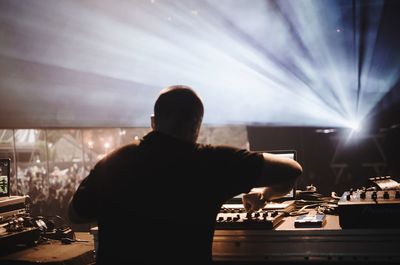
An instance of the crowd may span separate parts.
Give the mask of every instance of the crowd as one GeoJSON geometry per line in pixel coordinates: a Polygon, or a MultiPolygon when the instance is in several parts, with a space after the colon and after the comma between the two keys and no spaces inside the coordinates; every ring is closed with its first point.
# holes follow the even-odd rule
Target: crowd
{"type": "Polygon", "coordinates": [[[76,163],[62,163],[62,165],[57,165],[53,167],[51,172],[47,176],[46,167],[42,165],[36,165],[24,167],[25,168],[19,166],[17,170],[17,180],[15,194],[22,195],[29,195],[31,203],[30,204],[30,211],[33,216],[49,216],[58,215],[65,218],[67,211],[68,203],[79,184],[87,174],[87,172],[83,166],[76,163]]]}

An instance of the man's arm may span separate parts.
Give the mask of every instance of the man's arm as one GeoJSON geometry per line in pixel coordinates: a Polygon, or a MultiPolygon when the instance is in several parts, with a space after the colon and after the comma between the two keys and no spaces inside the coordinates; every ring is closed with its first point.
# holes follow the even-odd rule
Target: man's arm
{"type": "Polygon", "coordinates": [[[73,199],[72,199],[69,204],[68,209],[68,217],[69,219],[72,223],[81,224],[94,222],[97,220],[94,218],[90,218],[82,217],[82,215],[78,214],[73,205],[73,199]]]}
{"type": "Polygon", "coordinates": [[[88,223],[96,221],[97,212],[98,204],[98,193],[96,188],[98,179],[98,176],[96,176],[96,170],[92,170],[88,176],[82,181],[72,198],[69,204],[68,211],[68,216],[71,222],[76,223],[88,223]]]}
{"type": "Polygon", "coordinates": [[[263,153],[264,159],[264,165],[261,176],[259,179],[258,187],[265,187],[256,192],[243,195],[243,203],[247,211],[256,211],[264,206],[266,202],[280,197],[285,195],[293,188],[296,181],[302,172],[302,168],[299,163],[292,159],[268,153],[263,153]]]}
{"type": "Polygon", "coordinates": [[[288,193],[293,187],[297,179],[302,173],[302,169],[301,165],[297,162],[295,160],[277,155],[267,153],[263,153],[264,159],[264,166],[263,170],[262,175],[259,180],[260,181],[258,186],[263,187],[267,187],[265,190],[263,195],[265,200],[271,200],[284,195],[288,193]]]}

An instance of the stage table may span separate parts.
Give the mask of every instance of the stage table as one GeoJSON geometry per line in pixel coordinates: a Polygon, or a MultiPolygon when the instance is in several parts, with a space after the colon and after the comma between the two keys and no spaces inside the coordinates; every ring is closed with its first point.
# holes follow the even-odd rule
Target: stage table
{"type": "Polygon", "coordinates": [[[89,242],[73,242],[69,244],[63,244],[58,240],[50,240],[47,242],[39,244],[35,246],[14,251],[13,252],[0,257],[0,264],[15,265],[47,264],[56,265],[54,264],[71,265],[90,265],[95,264],[94,249],[93,237],[89,233],[77,232],[76,234],[76,238],[82,240],[86,240],[89,242]]]}

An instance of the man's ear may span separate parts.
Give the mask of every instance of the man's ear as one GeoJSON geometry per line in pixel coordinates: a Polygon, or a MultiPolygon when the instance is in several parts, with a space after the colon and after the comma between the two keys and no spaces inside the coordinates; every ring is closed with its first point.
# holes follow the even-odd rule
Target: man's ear
{"type": "Polygon", "coordinates": [[[153,113],[151,116],[151,126],[154,131],[156,126],[155,123],[155,117],[153,113]]]}

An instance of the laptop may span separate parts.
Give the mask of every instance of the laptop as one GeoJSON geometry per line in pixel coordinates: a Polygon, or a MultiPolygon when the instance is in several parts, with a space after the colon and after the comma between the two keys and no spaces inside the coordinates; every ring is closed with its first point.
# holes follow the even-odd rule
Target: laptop
{"type": "Polygon", "coordinates": [[[8,158],[4,158],[0,159],[0,198],[9,197],[10,195],[10,170],[11,160],[8,158]]]}
{"type": "Polygon", "coordinates": [[[26,213],[26,208],[27,196],[10,196],[10,177],[11,159],[7,158],[0,158],[0,220],[6,220],[6,218],[15,218],[15,217],[26,213]]]}
{"type": "MultiPolygon", "coordinates": [[[[294,186],[288,193],[280,198],[266,204],[264,209],[269,210],[282,210],[290,208],[294,206],[295,202],[295,198],[296,190],[294,186]]],[[[297,154],[296,150],[277,150],[259,151],[255,151],[262,153],[269,153],[284,157],[286,157],[297,161],[297,154]]],[[[239,194],[226,202],[223,206],[229,208],[243,208],[242,200],[243,194],[239,194]]],[[[261,188],[254,188],[250,191],[257,192],[261,188]]]]}

